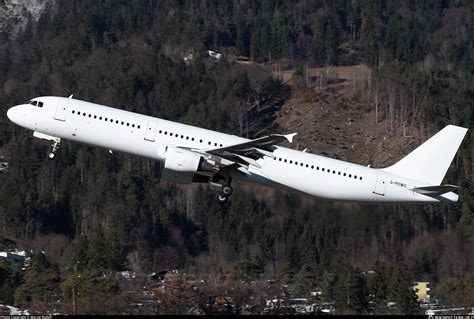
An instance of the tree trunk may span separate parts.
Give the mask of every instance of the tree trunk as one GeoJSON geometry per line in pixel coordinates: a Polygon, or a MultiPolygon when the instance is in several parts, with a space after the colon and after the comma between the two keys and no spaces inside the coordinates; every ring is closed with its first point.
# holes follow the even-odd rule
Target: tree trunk
{"type": "Polygon", "coordinates": [[[76,300],[75,287],[72,287],[72,299],[73,315],[76,315],[76,300]]]}

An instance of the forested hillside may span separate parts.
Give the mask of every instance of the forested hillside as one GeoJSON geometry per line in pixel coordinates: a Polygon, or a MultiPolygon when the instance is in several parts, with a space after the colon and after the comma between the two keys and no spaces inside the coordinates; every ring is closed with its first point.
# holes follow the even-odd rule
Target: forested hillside
{"type": "MultiPolygon", "coordinates": [[[[90,0],[76,1],[49,1],[38,21],[31,20],[14,38],[5,28],[0,34],[0,154],[10,166],[0,173],[0,231],[2,251],[17,247],[44,253],[35,256],[32,266],[23,271],[0,262],[0,298],[3,303],[42,308],[60,295],[67,313],[73,297],[84,313],[100,313],[99,304],[106,305],[123,291],[110,273],[131,269],[142,276],[163,270],[179,269],[211,283],[211,278],[219,278],[228,285],[241,280],[270,279],[291,285],[295,296],[307,294],[317,286],[340,313],[419,313],[412,288],[413,281],[431,281],[432,296],[460,306],[474,306],[474,124],[474,12],[470,1],[217,1],[90,0]],[[238,188],[229,203],[221,207],[215,199],[215,193],[207,186],[178,186],[160,181],[160,163],[64,141],[54,161],[47,159],[50,144],[33,138],[31,132],[13,125],[6,117],[7,108],[40,95],[68,96],[216,130],[252,137],[255,131],[244,129],[258,122],[260,131],[272,126],[254,106],[277,96],[304,94],[311,99],[313,93],[304,80],[306,68],[365,64],[372,70],[362,97],[354,95],[354,102],[380,113],[367,132],[383,125],[387,138],[398,138],[406,129],[412,134],[421,134],[425,138],[450,123],[470,128],[444,182],[461,186],[457,204],[423,205],[367,205],[335,203],[255,186],[238,188]],[[291,61],[300,84],[291,87],[270,73],[258,77],[230,57],[248,56],[254,64],[280,65],[281,61],[291,61]],[[210,48],[225,55],[218,61],[198,56],[188,66],[182,58],[191,52],[201,52],[210,48]],[[388,309],[387,301],[396,301],[396,309],[388,309]]],[[[423,142],[419,138],[416,144],[388,150],[397,156],[423,142]]],[[[172,310],[164,308],[155,312],[165,313],[172,310]]],[[[351,110],[350,100],[343,108],[351,110]]],[[[344,154],[350,156],[348,144],[344,154]]]]}

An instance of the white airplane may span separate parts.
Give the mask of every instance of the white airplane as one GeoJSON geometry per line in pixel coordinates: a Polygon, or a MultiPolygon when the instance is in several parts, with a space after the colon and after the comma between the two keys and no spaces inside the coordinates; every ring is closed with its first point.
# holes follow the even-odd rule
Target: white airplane
{"type": "Polygon", "coordinates": [[[291,143],[295,134],[282,135],[274,134],[252,140],[105,106],[70,98],[48,96],[38,97],[9,109],[7,115],[10,120],[20,126],[34,131],[33,136],[53,142],[49,157],[53,159],[62,139],[66,139],[159,161],[162,163],[162,179],[177,183],[210,183],[221,188],[216,198],[224,204],[233,192],[232,180],[262,184],[333,200],[373,203],[414,203],[457,202],[458,196],[454,191],[459,187],[441,183],[467,131],[464,127],[448,125],[408,155],[390,167],[377,169],[282,147],[277,145],[287,140],[291,143]]]}

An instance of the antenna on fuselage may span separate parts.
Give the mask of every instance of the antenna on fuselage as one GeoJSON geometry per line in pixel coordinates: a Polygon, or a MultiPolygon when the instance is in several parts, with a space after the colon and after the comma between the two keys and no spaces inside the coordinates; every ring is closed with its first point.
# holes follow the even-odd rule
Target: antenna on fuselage
{"type": "Polygon", "coordinates": [[[68,99],[72,99],[73,95],[72,93],[68,98],[68,99]]]}

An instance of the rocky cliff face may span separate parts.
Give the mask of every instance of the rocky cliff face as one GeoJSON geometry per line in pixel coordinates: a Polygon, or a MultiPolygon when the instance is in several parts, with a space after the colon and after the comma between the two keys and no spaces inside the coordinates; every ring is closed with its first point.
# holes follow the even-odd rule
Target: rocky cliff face
{"type": "Polygon", "coordinates": [[[4,32],[10,37],[14,37],[19,31],[25,27],[29,19],[37,20],[45,7],[49,0],[0,0],[0,32],[4,32]]]}

